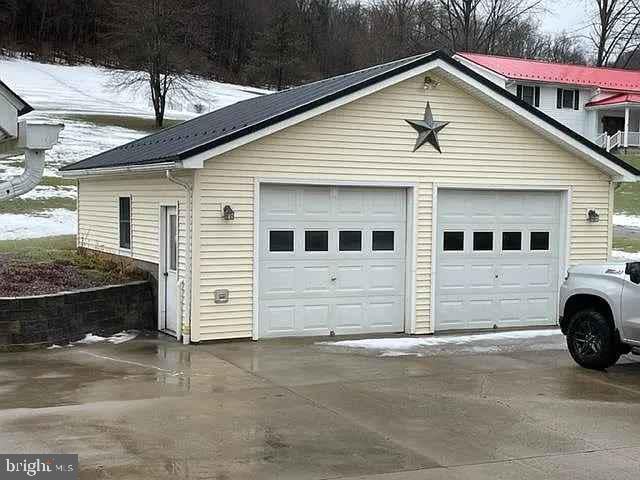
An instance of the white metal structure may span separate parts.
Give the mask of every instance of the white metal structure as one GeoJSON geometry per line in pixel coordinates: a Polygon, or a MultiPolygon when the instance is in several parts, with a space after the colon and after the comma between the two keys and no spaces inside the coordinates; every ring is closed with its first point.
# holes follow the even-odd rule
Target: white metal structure
{"type": "Polygon", "coordinates": [[[0,183],[0,200],[5,200],[23,195],[31,190],[40,182],[44,169],[44,152],[58,143],[59,135],[64,126],[60,124],[33,124],[21,121],[17,129],[18,137],[0,143],[0,156],[11,156],[24,152],[25,158],[25,171],[19,176],[14,177],[0,183]]]}
{"type": "Polygon", "coordinates": [[[438,191],[436,254],[435,312],[436,330],[466,329],[554,324],[557,320],[557,305],[561,260],[564,256],[565,233],[562,196],[561,192],[539,191],[476,190],[442,189],[438,191]]]}
{"type": "Polygon", "coordinates": [[[261,337],[392,332],[405,331],[406,193],[404,189],[382,188],[281,185],[264,185],[260,187],[259,306],[259,322],[261,337]]]}
{"type": "Polygon", "coordinates": [[[175,206],[163,206],[161,217],[161,233],[162,237],[161,246],[161,273],[163,278],[160,283],[161,291],[161,301],[160,330],[173,336],[178,337],[180,332],[177,311],[178,292],[177,288],[178,252],[178,225],[177,210],[175,206]]]}

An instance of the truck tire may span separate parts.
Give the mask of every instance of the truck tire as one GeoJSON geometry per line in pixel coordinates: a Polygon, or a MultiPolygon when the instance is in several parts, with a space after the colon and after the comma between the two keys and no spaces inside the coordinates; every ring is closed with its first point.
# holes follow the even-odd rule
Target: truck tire
{"type": "Polygon", "coordinates": [[[608,368],[617,362],[621,354],[619,349],[615,331],[606,317],[594,309],[586,309],[576,313],[571,320],[567,336],[567,343],[570,354],[579,365],[586,368],[600,370],[608,368]]]}

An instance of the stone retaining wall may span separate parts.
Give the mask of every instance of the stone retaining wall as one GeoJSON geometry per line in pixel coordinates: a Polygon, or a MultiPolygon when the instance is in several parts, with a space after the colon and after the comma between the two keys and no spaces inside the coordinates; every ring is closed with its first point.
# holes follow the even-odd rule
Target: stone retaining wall
{"type": "Polygon", "coordinates": [[[81,339],[88,333],[104,336],[109,336],[121,331],[133,329],[142,330],[157,328],[156,309],[151,281],[140,281],[117,286],[102,287],[50,295],[10,298],[0,298],[0,351],[28,349],[55,344],[64,344],[81,339]]]}

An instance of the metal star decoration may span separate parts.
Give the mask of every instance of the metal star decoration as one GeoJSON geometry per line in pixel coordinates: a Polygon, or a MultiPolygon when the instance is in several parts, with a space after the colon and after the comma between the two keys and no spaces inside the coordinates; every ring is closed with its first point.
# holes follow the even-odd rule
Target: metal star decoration
{"type": "Polygon", "coordinates": [[[429,102],[427,103],[423,120],[404,120],[408,123],[419,133],[413,151],[415,152],[427,142],[433,146],[439,153],[442,153],[438,139],[438,133],[447,126],[450,122],[444,122],[434,121],[429,102]]]}

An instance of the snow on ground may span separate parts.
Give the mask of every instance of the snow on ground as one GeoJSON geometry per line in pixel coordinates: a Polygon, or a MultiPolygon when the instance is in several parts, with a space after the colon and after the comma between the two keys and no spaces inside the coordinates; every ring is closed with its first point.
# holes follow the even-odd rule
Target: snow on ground
{"type": "Polygon", "coordinates": [[[491,333],[486,333],[467,335],[448,335],[421,337],[395,337],[327,342],[317,342],[317,345],[341,349],[349,349],[357,351],[367,351],[381,357],[415,356],[419,357],[433,355],[441,353],[493,353],[527,350],[556,350],[565,348],[565,340],[559,329],[538,329],[491,333]]]}
{"type": "MultiPolygon", "coordinates": [[[[20,120],[53,122],[65,124],[60,143],[46,154],[45,176],[56,177],[58,167],[81,160],[150,134],[153,123],[153,109],[148,99],[146,87],[134,91],[113,90],[113,71],[91,66],[71,66],[43,64],[22,59],[0,58],[0,79],[28,102],[36,110],[24,116],[20,120]],[[142,128],[138,119],[144,119],[142,128]]],[[[166,118],[170,120],[185,120],[267,92],[263,90],[199,79],[192,82],[189,95],[168,99],[166,118]]],[[[0,214],[0,240],[75,233],[76,225],[75,213],[68,210],[63,213],[40,206],[41,210],[28,215],[0,214]],[[37,215],[37,221],[28,220],[37,215]]],[[[75,187],[42,186],[22,197],[26,199],[76,198],[75,187]]],[[[23,169],[14,165],[15,159],[0,162],[0,180],[20,174],[23,169]]]]}
{"type": "MultiPolygon", "coordinates": [[[[153,117],[153,111],[146,86],[135,90],[117,90],[113,88],[114,81],[113,70],[85,65],[75,66],[44,64],[22,59],[0,58],[0,79],[39,111],[54,111],[62,113],[86,113],[153,117]]],[[[198,115],[198,110],[205,113],[266,92],[263,90],[197,79],[189,86],[190,94],[186,96],[181,95],[168,99],[167,118],[188,119],[198,115]]]]}
{"type": "Polygon", "coordinates": [[[612,259],[616,261],[621,260],[619,261],[634,262],[640,262],[640,252],[632,253],[621,251],[614,250],[611,255],[612,259]]]}
{"type": "Polygon", "coordinates": [[[52,209],[34,214],[4,214],[0,215],[0,240],[14,240],[28,238],[34,238],[59,235],[67,235],[76,233],[76,212],[65,209],[52,209]]]}
{"type": "Polygon", "coordinates": [[[69,346],[80,345],[86,345],[105,342],[105,341],[114,344],[119,344],[127,342],[136,338],[139,334],[139,332],[135,330],[131,330],[129,331],[123,331],[115,334],[109,337],[103,337],[92,333],[86,334],[84,338],[69,345],[69,346]]]}
{"type": "Polygon", "coordinates": [[[640,229],[640,217],[632,215],[622,214],[614,214],[613,221],[614,225],[619,226],[634,228],[640,229]]]}

